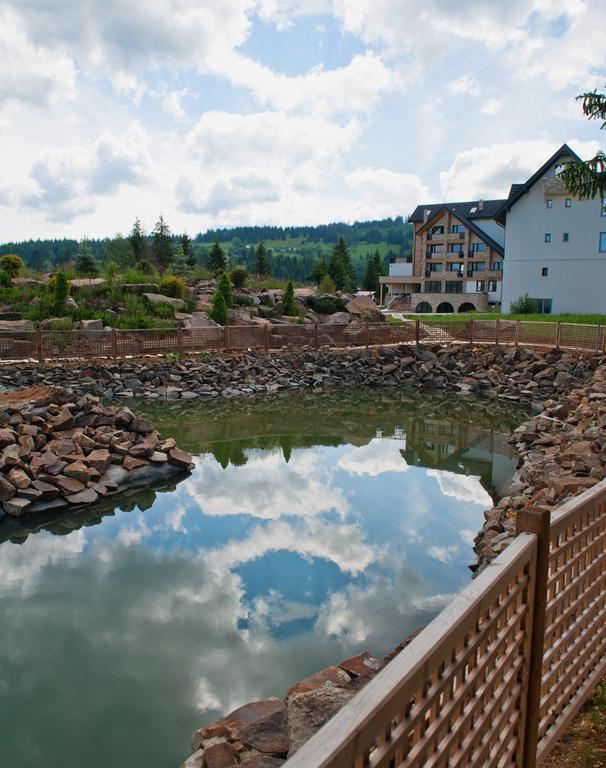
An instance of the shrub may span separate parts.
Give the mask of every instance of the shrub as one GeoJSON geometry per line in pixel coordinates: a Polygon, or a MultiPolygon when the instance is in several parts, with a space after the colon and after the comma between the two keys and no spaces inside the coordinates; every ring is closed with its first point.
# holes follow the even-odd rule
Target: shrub
{"type": "Polygon", "coordinates": [[[0,270],[5,273],[11,278],[16,277],[22,272],[25,266],[24,262],[21,257],[15,254],[6,254],[0,258],[0,270]]]}
{"type": "Polygon", "coordinates": [[[282,315],[294,316],[297,312],[295,302],[294,291],[294,287],[292,281],[289,281],[284,294],[282,304],[282,315]]]}
{"type": "Polygon", "coordinates": [[[248,279],[248,272],[245,268],[241,267],[236,267],[231,271],[230,276],[232,284],[235,288],[240,289],[244,287],[248,279]]]}
{"type": "Polygon", "coordinates": [[[231,282],[227,273],[223,273],[219,280],[218,289],[223,295],[225,302],[226,306],[229,310],[233,303],[233,298],[232,287],[231,282]]]}
{"type": "Polygon", "coordinates": [[[69,294],[70,287],[65,273],[59,272],[55,278],[53,289],[54,307],[55,311],[60,314],[65,311],[67,298],[69,294]]]}
{"type": "Polygon", "coordinates": [[[10,275],[6,272],[2,271],[1,273],[0,271],[0,286],[3,288],[10,288],[11,284],[11,279],[10,275]]]}
{"type": "Polygon", "coordinates": [[[323,297],[316,300],[313,304],[313,310],[321,314],[333,314],[333,313],[345,310],[345,301],[340,298],[323,297]]]}
{"type": "Polygon", "coordinates": [[[153,265],[148,261],[144,259],[139,259],[135,264],[135,270],[139,273],[148,277],[154,275],[156,271],[153,265]]]}
{"type": "Polygon", "coordinates": [[[320,295],[325,294],[334,294],[336,291],[336,286],[331,276],[327,272],[321,280],[318,288],[318,292],[320,295]]]}
{"type": "Polygon", "coordinates": [[[223,293],[219,287],[213,296],[211,307],[210,316],[212,320],[222,326],[227,325],[229,314],[228,308],[223,293]]]}
{"type": "Polygon", "coordinates": [[[244,294],[233,294],[233,304],[243,306],[256,306],[256,303],[252,297],[244,294]]]}
{"type": "Polygon", "coordinates": [[[186,291],[186,284],[182,278],[172,275],[165,275],[160,281],[159,286],[159,290],[161,294],[169,297],[182,299],[185,295],[186,291]]]}
{"type": "Polygon", "coordinates": [[[534,301],[530,299],[527,293],[510,303],[510,314],[531,314],[536,311],[536,306],[534,301]]]}
{"type": "Polygon", "coordinates": [[[155,317],[166,319],[170,319],[174,318],[174,311],[173,306],[167,303],[164,302],[152,305],[152,312],[155,317]]]}

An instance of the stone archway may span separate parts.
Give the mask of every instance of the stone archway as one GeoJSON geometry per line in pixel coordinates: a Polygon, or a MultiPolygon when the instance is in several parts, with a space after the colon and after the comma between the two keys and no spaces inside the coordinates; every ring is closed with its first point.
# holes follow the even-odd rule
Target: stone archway
{"type": "Polygon", "coordinates": [[[415,313],[432,313],[433,309],[431,303],[426,301],[422,301],[418,303],[415,309],[415,313]]]}
{"type": "Polygon", "coordinates": [[[445,301],[437,305],[436,311],[438,313],[454,313],[454,306],[449,302],[445,301]]]}
{"type": "Polygon", "coordinates": [[[467,312],[476,311],[476,308],[474,304],[470,302],[463,302],[460,306],[458,311],[461,313],[463,312],[467,312]]]}

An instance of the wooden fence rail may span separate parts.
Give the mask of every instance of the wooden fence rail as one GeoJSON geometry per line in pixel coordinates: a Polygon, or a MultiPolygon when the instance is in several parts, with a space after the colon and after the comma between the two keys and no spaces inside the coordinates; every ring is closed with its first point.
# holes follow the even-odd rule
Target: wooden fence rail
{"type": "Polygon", "coordinates": [[[38,360],[130,357],[169,353],[182,354],[215,350],[237,350],[253,348],[274,349],[286,347],[348,347],[393,344],[466,343],[555,347],[584,351],[606,352],[606,326],[561,323],[496,320],[468,320],[446,319],[438,322],[426,323],[421,320],[410,321],[397,325],[387,323],[315,324],[280,324],[256,326],[235,326],[188,329],[102,330],[49,330],[10,332],[0,332],[0,360],[38,360]]]}
{"type": "Polygon", "coordinates": [[[518,517],[518,533],[512,544],[396,657],[285,764],[289,768],[532,768],[539,766],[606,670],[606,480],[550,513],[529,510],[518,517]]]}

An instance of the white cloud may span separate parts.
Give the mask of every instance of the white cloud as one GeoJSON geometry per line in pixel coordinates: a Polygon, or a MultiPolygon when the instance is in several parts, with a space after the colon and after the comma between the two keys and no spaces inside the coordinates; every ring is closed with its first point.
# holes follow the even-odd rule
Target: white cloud
{"type": "Polygon", "coordinates": [[[352,475],[361,476],[365,475],[375,477],[386,472],[406,472],[409,468],[399,451],[405,448],[405,442],[397,440],[374,438],[365,446],[348,447],[347,451],[341,456],[336,466],[352,475]]]}
{"type": "Polygon", "coordinates": [[[481,103],[479,110],[481,114],[488,115],[494,115],[500,110],[503,105],[503,99],[496,97],[490,97],[481,103]]]}
{"type": "Polygon", "coordinates": [[[492,500],[490,496],[480,483],[479,477],[471,476],[440,470],[428,469],[426,475],[436,479],[443,495],[453,497],[462,502],[468,502],[488,507],[492,504],[492,500]]]}
{"type": "Polygon", "coordinates": [[[427,552],[429,556],[443,563],[450,563],[459,550],[458,545],[440,546],[435,545],[428,548],[427,552]]]}
{"type": "Polygon", "coordinates": [[[345,181],[361,200],[354,204],[354,216],[359,219],[368,219],[399,215],[403,213],[412,211],[420,201],[431,202],[430,192],[417,175],[397,172],[384,168],[360,167],[346,174],[345,181]]]}
{"type": "Polygon", "coordinates": [[[454,95],[465,95],[478,96],[480,93],[480,89],[476,79],[474,76],[468,74],[450,82],[447,86],[447,90],[454,95]]]}

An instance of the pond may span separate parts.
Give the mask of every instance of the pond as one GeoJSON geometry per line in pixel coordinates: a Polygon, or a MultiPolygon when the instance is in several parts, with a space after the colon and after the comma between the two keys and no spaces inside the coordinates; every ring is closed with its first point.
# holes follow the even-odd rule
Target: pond
{"type": "Polygon", "coordinates": [[[505,486],[513,470],[508,435],[526,416],[521,410],[488,400],[373,391],[303,394],[189,404],[145,403],[135,405],[196,458],[194,474],[171,486],[118,496],[91,511],[0,524],[0,765],[15,768],[128,766],[132,768],[177,768],[186,753],[193,729],[252,699],[284,694],[287,687],[305,676],[366,649],[380,657],[437,614],[470,578],[472,542],[495,493],[505,486]]]}

